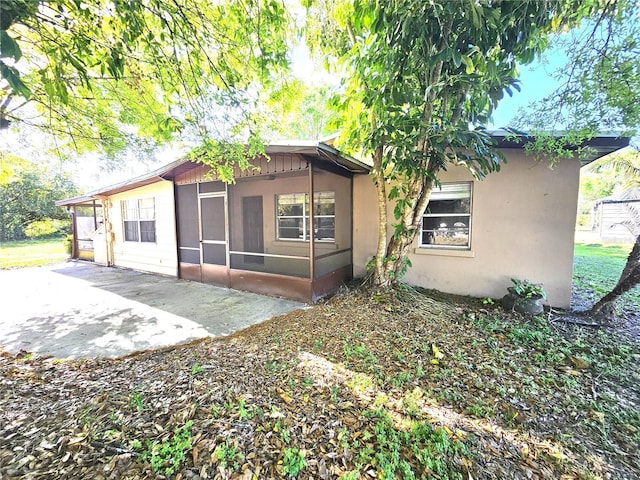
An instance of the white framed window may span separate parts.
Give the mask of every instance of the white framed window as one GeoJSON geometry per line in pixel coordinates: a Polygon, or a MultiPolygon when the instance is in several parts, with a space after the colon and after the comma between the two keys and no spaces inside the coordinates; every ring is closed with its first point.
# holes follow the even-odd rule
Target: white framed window
{"type": "Polygon", "coordinates": [[[462,183],[450,183],[442,184],[440,189],[436,188],[432,192],[427,210],[423,217],[420,243],[420,247],[456,249],[470,249],[471,216],[472,212],[472,182],[464,182],[462,183]]]}
{"type": "MultiPolygon", "coordinates": [[[[305,193],[293,193],[276,195],[276,227],[278,240],[287,240],[308,241],[310,236],[309,227],[310,222],[309,207],[309,194],[305,193]]],[[[330,242],[335,241],[335,192],[315,192],[314,197],[314,238],[318,241],[325,241],[330,242]]]]}
{"type": "Polygon", "coordinates": [[[124,233],[124,240],[134,242],[145,242],[156,243],[155,218],[155,205],[154,198],[145,198],[141,199],[126,200],[122,202],[123,229],[124,233]]]}

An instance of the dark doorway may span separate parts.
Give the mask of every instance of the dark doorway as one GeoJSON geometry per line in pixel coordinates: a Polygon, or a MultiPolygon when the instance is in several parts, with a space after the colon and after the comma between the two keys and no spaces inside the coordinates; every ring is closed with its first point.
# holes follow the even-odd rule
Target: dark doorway
{"type": "MultiPolygon", "coordinates": [[[[249,252],[264,253],[263,222],[263,204],[261,196],[252,196],[250,197],[243,197],[242,201],[243,209],[243,247],[244,251],[249,252]]],[[[264,264],[264,257],[260,256],[244,255],[244,263],[264,264]]]]}

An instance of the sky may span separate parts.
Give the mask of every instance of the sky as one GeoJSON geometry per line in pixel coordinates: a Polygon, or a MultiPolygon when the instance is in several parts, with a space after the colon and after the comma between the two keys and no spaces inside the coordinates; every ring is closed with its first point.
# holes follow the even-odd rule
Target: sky
{"type": "Polygon", "coordinates": [[[502,99],[492,117],[494,122],[488,127],[491,129],[498,129],[509,125],[510,121],[516,117],[520,108],[526,108],[529,104],[540,100],[549,95],[559,87],[560,83],[553,77],[553,73],[565,64],[566,57],[563,53],[556,50],[551,50],[540,59],[527,66],[521,67],[520,72],[520,92],[514,91],[512,98],[507,95],[502,99]]]}

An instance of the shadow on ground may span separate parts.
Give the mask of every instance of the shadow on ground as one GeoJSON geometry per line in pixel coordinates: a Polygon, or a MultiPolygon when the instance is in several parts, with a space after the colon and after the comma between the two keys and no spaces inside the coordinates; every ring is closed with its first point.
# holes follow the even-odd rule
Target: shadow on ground
{"type": "Polygon", "coordinates": [[[134,351],[177,344],[201,337],[226,335],[273,317],[304,307],[301,303],[130,270],[106,267],[84,262],[69,262],[52,266],[0,271],[0,288],[3,298],[0,320],[0,344],[9,352],[16,353],[22,350],[61,358],[106,357],[123,355],[134,351]]]}

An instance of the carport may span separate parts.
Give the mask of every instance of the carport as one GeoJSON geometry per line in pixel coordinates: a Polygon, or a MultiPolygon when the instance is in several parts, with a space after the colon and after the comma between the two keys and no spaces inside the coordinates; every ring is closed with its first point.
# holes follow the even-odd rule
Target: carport
{"type": "Polygon", "coordinates": [[[124,355],[135,351],[162,347],[186,342],[201,337],[227,335],[251,325],[306,306],[298,302],[232,290],[211,285],[131,270],[104,266],[82,261],[72,261],[52,266],[0,271],[0,288],[3,293],[3,311],[0,317],[0,346],[12,353],[24,351],[63,358],[112,357],[124,355]]]}

